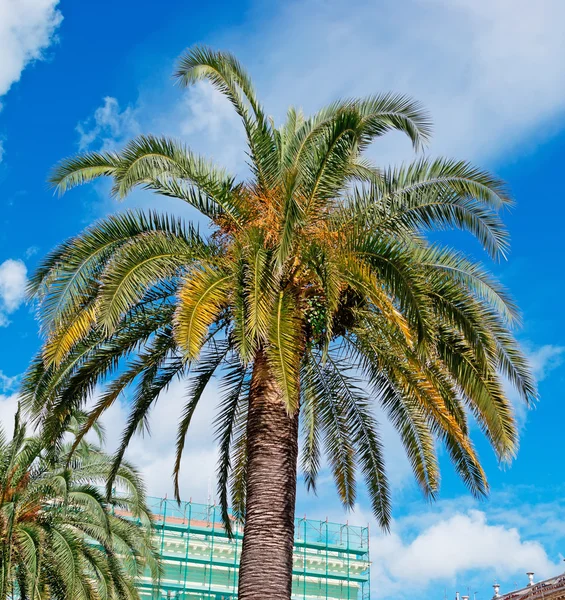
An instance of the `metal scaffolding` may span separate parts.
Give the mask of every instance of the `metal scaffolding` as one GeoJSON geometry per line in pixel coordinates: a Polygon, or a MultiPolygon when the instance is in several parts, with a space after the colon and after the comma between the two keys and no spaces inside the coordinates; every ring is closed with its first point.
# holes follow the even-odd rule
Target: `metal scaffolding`
{"type": "MultiPolygon", "coordinates": [[[[148,573],[141,577],[138,584],[141,597],[150,600],[232,600],[237,597],[237,580],[243,530],[241,526],[234,524],[234,538],[229,540],[222,523],[220,508],[214,505],[206,505],[189,502],[179,504],[173,500],[150,498],[150,506],[155,516],[156,529],[164,571],[157,582],[153,582],[148,573]]],[[[293,576],[293,600],[323,599],[348,600],[370,600],[369,575],[369,528],[301,518],[296,519],[293,576]]]]}

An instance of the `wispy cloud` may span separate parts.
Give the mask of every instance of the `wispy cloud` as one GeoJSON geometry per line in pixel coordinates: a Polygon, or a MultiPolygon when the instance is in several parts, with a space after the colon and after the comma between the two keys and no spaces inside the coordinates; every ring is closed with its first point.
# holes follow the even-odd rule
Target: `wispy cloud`
{"type": "Polygon", "coordinates": [[[8,392],[13,391],[16,387],[20,379],[20,376],[9,376],[5,375],[1,369],[0,371],[0,392],[8,392]]]}
{"type": "MultiPolygon", "coordinates": [[[[341,96],[361,96],[390,91],[405,93],[421,101],[435,121],[435,135],[429,150],[434,154],[444,153],[482,162],[499,160],[502,155],[514,152],[520,143],[532,144],[555,132],[565,115],[565,74],[560,63],[565,47],[561,24],[565,18],[565,4],[559,0],[544,0],[536,4],[526,0],[403,0],[383,0],[377,3],[371,0],[296,0],[280,4],[258,3],[240,28],[213,33],[207,41],[214,46],[234,51],[249,69],[268,112],[279,122],[284,119],[288,105],[302,106],[308,114],[341,96]]],[[[206,153],[222,158],[242,151],[241,141],[215,97],[203,87],[194,90],[178,105],[186,109],[190,126],[183,131],[191,144],[203,146],[206,153]]],[[[412,156],[408,141],[392,134],[376,145],[371,153],[381,162],[394,162],[412,156]]],[[[178,108],[156,105],[157,110],[174,113],[171,123],[178,125],[178,108]]],[[[143,109],[149,112],[155,110],[154,104],[143,109]]]]}
{"type": "Polygon", "coordinates": [[[34,245],[28,247],[25,251],[24,255],[26,259],[28,259],[36,255],[39,251],[39,247],[34,245]]]}
{"type": "MultiPolygon", "coordinates": [[[[535,379],[539,383],[545,380],[553,371],[557,369],[563,364],[565,357],[565,347],[560,345],[548,344],[537,346],[526,340],[522,343],[533,374],[535,379]]],[[[512,386],[509,381],[505,381],[505,390],[513,405],[515,414],[519,428],[524,431],[527,421],[529,412],[528,407],[512,386]]]]}
{"type": "Polygon", "coordinates": [[[91,149],[100,150],[112,150],[120,143],[139,133],[140,127],[136,117],[135,109],[129,106],[122,110],[116,98],[108,96],[103,99],[103,104],[94,111],[93,115],[77,125],[77,131],[79,135],[78,147],[80,151],[91,149]]]}
{"type": "Polygon", "coordinates": [[[535,350],[529,352],[529,358],[532,369],[538,381],[542,381],[548,376],[550,372],[562,365],[565,358],[565,346],[546,344],[535,350]]]}
{"type": "Polygon", "coordinates": [[[246,157],[245,152],[246,147],[243,128],[240,119],[228,99],[206,82],[199,82],[186,91],[174,110],[175,115],[178,115],[179,124],[178,133],[196,151],[210,156],[218,164],[242,175],[246,168],[245,161],[246,157]]]}
{"type": "Polygon", "coordinates": [[[0,266],[0,327],[9,325],[9,320],[8,316],[17,310],[23,302],[25,297],[25,291],[27,280],[27,269],[24,263],[20,260],[6,259],[0,266]]]}

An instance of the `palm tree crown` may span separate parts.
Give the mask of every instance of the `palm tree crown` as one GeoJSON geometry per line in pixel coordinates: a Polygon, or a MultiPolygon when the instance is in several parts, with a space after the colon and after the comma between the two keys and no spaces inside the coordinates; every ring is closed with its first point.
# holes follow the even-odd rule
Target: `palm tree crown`
{"type": "MultiPolygon", "coordinates": [[[[135,576],[147,568],[156,575],[158,571],[157,555],[151,541],[152,525],[151,516],[145,503],[143,486],[135,470],[125,462],[118,469],[116,482],[122,493],[107,500],[99,490],[111,471],[111,458],[84,440],[73,456],[69,455],[70,445],[66,444],[48,452],[41,437],[26,437],[26,428],[17,415],[13,439],[8,440],[0,429],[0,600],[17,597],[23,600],[44,598],[87,600],[136,600],[135,576]],[[146,526],[143,530],[133,521],[120,516],[120,510],[129,513],[146,526]]],[[[73,417],[71,427],[78,422],[73,417]]]]}
{"type": "Polygon", "coordinates": [[[37,298],[46,341],[25,379],[25,406],[42,421],[45,431],[56,438],[67,417],[84,404],[98,381],[106,384],[79,438],[129,385],[133,390],[131,412],[114,467],[115,474],[132,435],[143,425],[160,393],[175,377],[189,377],[191,382],[178,431],[176,477],[190,420],[213,374],[220,376],[222,394],[216,425],[220,451],[218,476],[221,504],[227,508],[230,488],[236,509],[244,511],[249,470],[249,413],[253,400],[253,373],[262,370],[269,375],[288,417],[299,416],[302,435],[301,465],[307,485],[314,489],[324,452],[345,506],[352,506],[356,496],[356,470],[363,474],[378,522],[386,529],[390,519],[390,499],[379,429],[373,407],[378,404],[399,432],[417,480],[426,496],[434,497],[440,485],[435,440],[443,442],[460,476],[475,495],[488,492],[486,477],[469,436],[469,417],[476,419],[500,460],[509,460],[517,449],[517,431],[504,383],[506,378],[528,404],[537,394],[527,364],[511,333],[518,311],[502,286],[481,266],[451,248],[429,242],[426,232],[456,228],[472,233],[493,259],[506,256],[509,237],[497,213],[511,202],[503,182],[463,161],[422,158],[397,168],[379,169],[363,156],[370,142],[392,129],[406,133],[417,150],[430,138],[430,121],[417,103],[393,94],[336,102],[309,118],[291,107],[284,124],[277,128],[258,102],[248,75],[232,55],[199,47],[189,50],[179,62],[176,78],[185,86],[204,78],[229,99],[242,120],[247,138],[251,178],[242,182],[172,139],[138,136],[120,152],[87,153],[60,163],[51,179],[60,192],[102,176],[111,177],[114,197],[123,198],[136,186],[187,202],[210,220],[210,236],[174,217],[151,212],[129,211],[105,218],[51,252],[32,279],[29,293],[37,298]]]}

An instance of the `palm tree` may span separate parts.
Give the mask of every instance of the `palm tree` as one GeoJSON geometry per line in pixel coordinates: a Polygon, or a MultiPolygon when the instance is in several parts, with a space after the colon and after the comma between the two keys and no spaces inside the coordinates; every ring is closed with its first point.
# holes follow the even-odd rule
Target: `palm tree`
{"type": "Polygon", "coordinates": [[[151,542],[152,526],[151,516],[145,503],[143,486],[135,470],[125,462],[120,466],[116,482],[122,493],[107,500],[99,488],[111,471],[111,458],[83,439],[73,457],[69,456],[70,444],[60,445],[56,450],[47,452],[41,437],[26,437],[26,425],[22,423],[17,413],[13,438],[9,441],[0,429],[0,600],[17,597],[26,600],[64,599],[89,600],[134,600],[139,598],[135,586],[135,576],[147,568],[156,575],[158,568],[157,554],[151,542]],[[125,517],[126,512],[136,520],[125,517]]]}
{"type": "Polygon", "coordinates": [[[182,56],[175,76],[183,86],[205,79],[228,98],[241,118],[247,139],[250,175],[242,182],[172,139],[141,135],[119,152],[88,153],[61,162],[51,178],[59,192],[104,176],[113,180],[112,195],[122,199],[136,186],[186,202],[210,220],[211,233],[206,236],[177,218],[152,212],[129,211],[103,219],[50,253],[31,281],[30,292],[37,299],[46,341],[25,379],[25,405],[54,439],[68,415],[85,404],[95,385],[105,383],[81,436],[126,388],[132,389],[131,411],[114,467],[116,472],[133,433],[145,425],[152,405],[175,377],[188,377],[191,382],[179,426],[174,474],[176,490],[185,439],[194,411],[213,375],[220,376],[222,393],[216,424],[220,455],[217,474],[220,500],[226,516],[230,493],[236,512],[246,519],[239,580],[239,598],[289,599],[291,591],[293,532],[299,442],[302,438],[300,464],[307,487],[314,491],[324,452],[344,506],[351,507],[356,499],[356,470],[362,472],[376,518],[385,530],[390,522],[390,498],[375,405],[397,428],[419,485],[427,497],[434,498],[440,485],[435,441],[443,442],[460,476],[474,495],[486,495],[489,486],[470,437],[469,416],[479,424],[501,462],[511,459],[518,445],[512,407],[502,381],[507,378],[527,404],[536,394],[529,368],[511,333],[518,311],[505,290],[483,267],[443,244],[429,242],[428,231],[459,229],[472,233],[493,259],[506,256],[508,237],[498,213],[511,202],[503,182],[463,161],[423,158],[394,169],[378,169],[363,154],[371,142],[391,129],[406,133],[417,150],[428,140],[431,124],[418,104],[405,97],[391,94],[335,102],[309,119],[292,107],[280,128],[267,117],[242,66],[229,54],[197,46],[182,56]]]}

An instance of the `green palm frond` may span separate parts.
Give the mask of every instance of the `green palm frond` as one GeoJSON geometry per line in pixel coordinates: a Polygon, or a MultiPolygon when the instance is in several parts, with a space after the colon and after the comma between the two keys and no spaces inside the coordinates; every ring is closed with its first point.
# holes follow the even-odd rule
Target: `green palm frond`
{"type": "Polygon", "coordinates": [[[237,360],[233,364],[227,366],[221,382],[222,398],[219,411],[215,421],[215,429],[220,453],[218,463],[217,473],[218,487],[223,523],[229,536],[233,536],[233,531],[229,511],[229,481],[232,470],[232,454],[234,439],[238,429],[245,420],[247,415],[245,398],[248,398],[250,384],[249,369],[237,360]]]}
{"type": "Polygon", "coordinates": [[[402,354],[403,345],[400,341],[400,351],[395,347],[398,336],[397,332],[388,324],[377,329],[372,327],[370,321],[354,331],[354,338],[348,340],[349,351],[368,382],[372,393],[379,403],[398,432],[417,482],[425,496],[434,498],[439,488],[439,467],[433,433],[430,428],[423,406],[414,396],[414,389],[401,376],[403,371],[396,369],[405,359],[402,354]]]}
{"type": "Polygon", "coordinates": [[[96,223],[81,234],[65,242],[60,250],[50,254],[38,271],[30,280],[28,292],[39,300],[39,314],[44,328],[49,331],[53,327],[75,316],[75,308],[85,306],[98,290],[101,274],[115,251],[138,236],[161,233],[190,245],[197,241],[197,233],[192,227],[187,227],[178,219],[151,212],[128,211],[124,213],[113,215],[96,223]]]}
{"type": "Polygon", "coordinates": [[[224,214],[229,216],[236,223],[240,223],[243,216],[240,212],[238,189],[233,177],[207,160],[194,154],[184,144],[168,138],[151,136],[140,136],[132,141],[124,148],[119,165],[114,174],[114,182],[113,193],[119,198],[124,198],[135,186],[141,186],[158,191],[174,185],[180,186],[184,185],[185,195],[181,197],[211,218],[224,214]]]}
{"type": "Polygon", "coordinates": [[[383,447],[378,430],[378,426],[371,407],[369,399],[359,386],[359,381],[352,375],[348,363],[341,360],[333,359],[330,353],[325,368],[326,376],[333,391],[334,400],[343,406],[343,410],[357,447],[357,461],[366,480],[367,489],[374,513],[380,526],[385,530],[389,530],[391,518],[391,498],[385,468],[383,447]]]}
{"type": "Polygon", "coordinates": [[[198,81],[207,80],[221,93],[227,97],[242,120],[247,137],[252,160],[251,167],[256,174],[259,182],[265,185],[272,184],[277,168],[275,140],[271,130],[269,121],[265,116],[263,110],[256,97],[251,80],[241,65],[233,55],[227,52],[216,51],[204,46],[196,46],[188,50],[180,59],[175,76],[183,86],[188,86],[198,81]]]}
{"type": "Polygon", "coordinates": [[[385,171],[381,179],[372,183],[369,189],[356,194],[344,213],[344,220],[349,221],[353,219],[369,227],[400,233],[415,230],[437,230],[454,228],[466,230],[476,236],[487,251],[494,257],[504,256],[508,249],[508,235],[497,213],[500,208],[511,204],[511,200],[503,183],[488,173],[480,170],[465,162],[442,159],[420,159],[413,163],[385,171]]]}
{"type": "Polygon", "coordinates": [[[269,344],[267,348],[267,356],[270,366],[282,392],[283,398],[289,414],[293,414],[298,408],[299,396],[299,378],[302,324],[295,301],[290,294],[281,291],[274,305],[271,317],[269,336],[269,344]]]}
{"type": "Polygon", "coordinates": [[[301,368],[300,388],[301,392],[301,421],[303,445],[301,457],[301,468],[307,489],[316,493],[317,478],[322,464],[320,412],[319,401],[320,396],[325,391],[318,385],[317,374],[317,369],[309,360],[305,359],[301,368]]]}
{"type": "Polygon", "coordinates": [[[180,498],[179,478],[182,458],[187,433],[195,411],[208,384],[226,357],[230,349],[230,345],[228,341],[217,341],[212,338],[206,349],[197,365],[193,371],[193,377],[187,394],[188,398],[182,413],[177,435],[175,462],[173,470],[175,496],[179,502],[180,498]]]}
{"type": "Polygon", "coordinates": [[[210,327],[216,320],[227,302],[232,280],[232,275],[205,263],[201,264],[193,269],[185,278],[183,284],[179,291],[178,305],[174,317],[176,341],[187,359],[197,359],[210,327]]]}
{"type": "MultiPolygon", "coordinates": [[[[418,333],[418,337],[422,339],[430,335],[430,315],[432,306],[428,294],[429,285],[417,260],[415,260],[413,248],[396,240],[392,237],[371,233],[365,233],[354,230],[349,237],[349,246],[361,265],[357,269],[358,275],[356,279],[368,281],[366,285],[370,285],[369,277],[363,272],[363,265],[369,265],[377,285],[387,290],[394,304],[398,306],[407,321],[418,333]]],[[[395,320],[391,311],[390,321],[395,320]]],[[[376,296],[373,300],[378,307],[376,296]]],[[[354,265],[352,260],[349,265],[354,265]]],[[[380,307],[382,312],[384,307],[380,307]]]]}
{"type": "MultiPolygon", "coordinates": [[[[241,418],[236,422],[235,431],[233,436],[230,481],[230,492],[232,504],[232,510],[234,515],[239,522],[244,522],[247,495],[248,460],[247,443],[246,418],[241,418]]],[[[243,399],[240,415],[247,415],[248,403],[243,399]]]]}
{"type": "Polygon", "coordinates": [[[501,460],[508,460],[512,458],[517,450],[517,431],[511,403],[504,393],[501,381],[493,372],[483,372],[473,353],[462,337],[453,331],[447,330],[439,344],[439,354],[446,367],[461,387],[465,399],[471,410],[488,437],[497,454],[501,460]]]}
{"type": "Polygon", "coordinates": [[[189,50],[180,58],[175,76],[183,85],[187,86],[204,79],[211,81],[216,88],[227,96],[234,105],[235,110],[246,115],[247,109],[243,103],[244,100],[253,112],[253,116],[259,125],[264,125],[266,121],[263,111],[256,97],[251,80],[238,60],[230,53],[213,50],[204,46],[195,46],[189,50]]]}
{"type": "Polygon", "coordinates": [[[512,324],[519,322],[520,317],[518,308],[506,289],[490,274],[479,264],[474,263],[460,253],[437,246],[431,246],[419,252],[418,260],[422,266],[431,271],[430,278],[444,281],[448,278],[451,283],[455,282],[461,285],[475,296],[480,302],[490,305],[505,322],[512,324]]]}
{"type": "Polygon", "coordinates": [[[363,142],[367,142],[381,136],[391,130],[396,130],[406,134],[410,139],[415,150],[421,149],[429,140],[431,136],[432,125],[430,116],[420,103],[404,95],[389,93],[374,96],[355,102],[357,109],[363,120],[363,142]]]}
{"type": "Polygon", "coordinates": [[[75,157],[69,158],[61,162],[52,172],[49,181],[61,195],[69,189],[88,182],[102,176],[110,176],[114,174],[116,168],[119,163],[119,158],[117,154],[113,153],[101,153],[91,152],[75,157]]]}
{"type": "Polygon", "coordinates": [[[113,330],[130,307],[136,305],[150,289],[162,282],[179,275],[193,263],[207,253],[206,245],[196,232],[192,232],[189,239],[184,239],[179,236],[171,236],[162,232],[155,232],[134,238],[115,252],[102,273],[99,297],[99,314],[97,320],[107,333],[113,330]]]}
{"type": "Polygon", "coordinates": [[[43,429],[46,435],[56,438],[67,425],[66,419],[82,407],[100,379],[112,374],[117,368],[122,358],[126,357],[141,344],[145,343],[160,328],[169,324],[175,307],[166,304],[154,306],[142,306],[133,311],[114,334],[112,339],[108,340],[99,332],[94,332],[74,346],[59,365],[45,366],[42,355],[36,358],[24,378],[22,385],[22,404],[26,411],[34,415],[37,423],[43,419],[43,429]]]}
{"type": "Polygon", "coordinates": [[[182,358],[174,355],[174,346],[172,334],[169,330],[165,335],[156,336],[145,352],[138,357],[130,369],[140,375],[132,400],[132,404],[124,431],[114,458],[114,462],[106,484],[108,494],[110,494],[112,487],[117,476],[125,453],[130,442],[135,433],[148,428],[148,413],[163,391],[165,391],[174,379],[179,377],[184,373],[186,365],[182,358]]]}
{"type": "MultiPolygon", "coordinates": [[[[355,440],[348,423],[347,414],[342,403],[338,401],[330,379],[325,372],[324,366],[316,360],[309,360],[310,374],[310,393],[315,394],[321,433],[323,441],[325,453],[329,462],[340,499],[345,507],[350,508],[354,506],[356,495],[355,459],[356,453],[355,440]]],[[[316,473],[311,471],[310,476],[315,478],[316,473]]]]}
{"type": "Polygon", "coordinates": [[[268,336],[270,326],[271,316],[276,295],[276,281],[274,275],[274,266],[271,253],[265,249],[265,241],[261,232],[252,230],[246,252],[247,256],[247,263],[244,275],[244,288],[241,292],[246,303],[246,335],[256,340],[258,344],[265,342],[268,336]]]}

